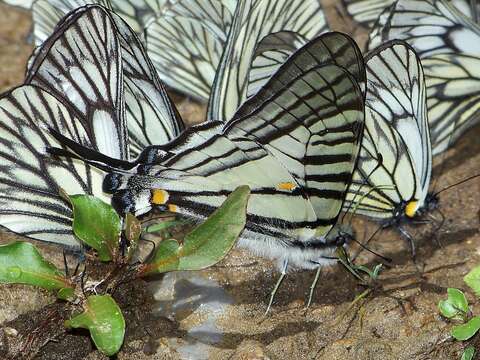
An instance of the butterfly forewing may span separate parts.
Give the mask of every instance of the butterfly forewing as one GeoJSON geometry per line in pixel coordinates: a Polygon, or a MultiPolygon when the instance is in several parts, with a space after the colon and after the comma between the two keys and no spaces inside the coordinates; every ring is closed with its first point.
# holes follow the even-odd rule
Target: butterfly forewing
{"type": "Polygon", "coordinates": [[[234,8],[228,1],[212,0],[191,0],[189,1],[172,2],[169,6],[165,5],[163,9],[149,25],[145,33],[148,53],[165,82],[171,87],[193,98],[206,102],[208,99],[215,72],[220,60],[231,23],[234,8]]]}
{"type": "Polygon", "coordinates": [[[137,36],[127,24],[115,14],[110,14],[115,24],[115,28],[120,42],[125,95],[126,117],[131,155],[135,157],[147,146],[166,143],[172,140],[184,130],[183,122],[166,92],[165,88],[137,36]]]}
{"type": "Polygon", "coordinates": [[[123,76],[119,42],[112,20],[106,16],[102,8],[91,8],[87,11],[80,11],[66,21],[62,25],[44,44],[30,67],[26,82],[40,86],[58,97],[66,97],[78,113],[93,141],[93,145],[101,152],[112,157],[124,159],[128,157],[126,126],[124,118],[123,76]]]}
{"type": "Polygon", "coordinates": [[[358,164],[355,171],[345,206],[350,210],[376,217],[391,217],[398,206],[412,200],[418,201],[418,206],[422,206],[426,197],[431,175],[431,147],[426,110],[425,82],[420,61],[412,48],[405,43],[398,41],[386,44],[367,55],[367,82],[365,131],[358,164]]]}

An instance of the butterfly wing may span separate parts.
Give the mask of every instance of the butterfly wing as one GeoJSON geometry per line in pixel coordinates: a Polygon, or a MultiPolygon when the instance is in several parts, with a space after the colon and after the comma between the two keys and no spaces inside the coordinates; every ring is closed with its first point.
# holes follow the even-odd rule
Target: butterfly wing
{"type": "Polygon", "coordinates": [[[376,21],[378,17],[382,12],[386,8],[392,4],[396,0],[341,0],[342,3],[347,14],[352,17],[355,21],[370,30],[376,21]]]}
{"type": "MultiPolygon", "coordinates": [[[[117,120],[116,125],[118,133],[125,131],[122,117],[126,116],[131,156],[135,156],[146,146],[170,141],[184,129],[184,125],[174,106],[166,93],[165,89],[138,38],[131,28],[118,16],[99,6],[88,6],[79,9],[64,19],[55,35],[45,43],[30,65],[28,80],[41,86],[50,91],[56,91],[62,94],[68,89],[72,88],[76,91],[66,91],[72,103],[77,104],[82,115],[91,118],[85,111],[87,101],[91,112],[93,99],[86,99],[93,96],[100,106],[104,105],[111,110],[118,109],[111,117],[117,120]],[[123,92],[125,99],[105,98],[106,81],[113,79],[122,90],[117,90],[117,98],[123,92]],[[73,46],[72,42],[77,42],[77,31],[81,27],[95,30],[80,38],[86,39],[83,44],[73,46]],[[110,59],[116,55],[106,46],[111,43],[115,45],[115,52],[120,53],[121,59],[116,63],[110,59]],[[105,32],[110,39],[102,40],[101,31],[108,27],[105,32]],[[103,81],[105,82],[95,95],[90,94],[103,81]],[[126,115],[122,114],[122,107],[119,103],[125,101],[126,115]],[[74,58],[73,64],[78,68],[84,68],[83,73],[70,65],[74,58]],[[97,48],[102,57],[95,52],[97,48]],[[90,53],[90,58],[83,56],[90,53]],[[85,64],[90,64],[92,71],[85,64]],[[112,69],[106,68],[113,65],[112,69]]],[[[111,129],[99,129],[99,136],[110,137],[111,129]]],[[[101,152],[116,157],[104,148],[101,152]]],[[[91,129],[95,126],[90,124],[91,129]]]]}
{"type": "Polygon", "coordinates": [[[32,85],[24,85],[0,97],[0,161],[1,165],[0,178],[0,224],[12,231],[35,239],[75,247],[81,246],[72,233],[71,221],[72,215],[70,205],[58,195],[60,187],[70,194],[87,193],[107,200],[101,188],[102,181],[104,174],[81,161],[69,159],[58,161],[45,152],[48,146],[62,146],[52,138],[46,130],[47,126],[53,128],[86,147],[94,146],[89,139],[89,135],[74,110],[43,90],[32,85]]]}
{"type": "Polygon", "coordinates": [[[170,6],[166,6],[148,26],[145,33],[147,51],[155,66],[168,86],[205,103],[208,99],[210,90],[223,50],[228,32],[231,25],[233,12],[232,5],[228,1],[212,0],[173,1],[170,6]]]}
{"type": "Polygon", "coordinates": [[[434,154],[444,151],[452,140],[460,136],[462,132],[480,121],[480,104],[477,100],[479,95],[480,83],[478,79],[480,75],[480,27],[451,4],[443,0],[398,0],[391,9],[389,13],[383,15],[379,21],[371,42],[371,46],[392,39],[401,39],[407,41],[417,52],[422,61],[425,74],[427,90],[427,102],[434,154]]]}
{"type": "Polygon", "coordinates": [[[109,17],[105,16],[103,8],[93,7],[85,11],[78,11],[63,22],[54,34],[42,45],[29,69],[26,82],[39,86],[59,98],[66,98],[72,106],[79,113],[78,118],[82,120],[95,148],[102,153],[117,158],[128,159],[127,138],[123,91],[123,78],[120,43],[115,31],[115,26],[109,17]]]}
{"type": "Polygon", "coordinates": [[[308,39],[310,39],[327,30],[326,22],[319,2],[315,0],[295,0],[281,3],[269,0],[239,0],[237,6],[233,21],[215,78],[209,100],[208,119],[226,121],[230,119],[241,104],[247,99],[248,76],[257,44],[267,35],[281,31],[293,31],[308,39]]]}
{"type": "Polygon", "coordinates": [[[431,169],[431,147],[426,109],[426,93],[422,66],[414,50],[404,42],[394,41],[388,43],[368,54],[366,58],[367,74],[366,118],[363,141],[357,168],[354,173],[352,182],[345,204],[346,209],[377,218],[391,218],[399,206],[410,201],[417,201],[417,208],[423,205],[430,181],[431,169]]]}
{"type": "Polygon", "coordinates": [[[115,24],[116,29],[120,41],[126,106],[126,116],[131,156],[135,157],[147,146],[166,143],[178,136],[186,127],[167,93],[163,84],[137,36],[127,24],[115,14],[110,14],[115,24]]]}
{"type": "Polygon", "coordinates": [[[309,42],[291,57],[256,95],[244,103],[236,113],[227,128],[230,136],[239,136],[249,138],[260,144],[282,163],[309,197],[318,219],[318,231],[325,235],[336,222],[351,177],[358,152],[363,125],[363,97],[361,89],[352,73],[361,79],[365,78],[362,57],[354,42],[342,43],[347,37],[339,33],[329,33],[309,42]],[[339,63],[346,66],[340,68],[339,63]]]}
{"type": "Polygon", "coordinates": [[[32,15],[34,26],[34,36],[36,45],[41,45],[55,30],[58,24],[65,15],[78,8],[91,4],[99,5],[112,10],[124,20],[128,23],[131,28],[138,34],[142,33],[146,26],[160,11],[165,2],[161,0],[59,0],[35,0],[32,5],[32,15]]]}
{"type": "Polygon", "coordinates": [[[291,31],[280,31],[275,33],[267,35],[257,44],[253,58],[252,64],[250,69],[247,90],[247,98],[249,98],[258,92],[261,87],[263,87],[270,78],[287,59],[298,49],[309,41],[299,34],[291,31]]]}

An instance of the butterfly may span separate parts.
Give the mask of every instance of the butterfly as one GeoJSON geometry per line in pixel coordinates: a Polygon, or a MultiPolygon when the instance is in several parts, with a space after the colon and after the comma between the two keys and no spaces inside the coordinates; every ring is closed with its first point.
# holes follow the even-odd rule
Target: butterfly
{"type": "Polygon", "coordinates": [[[160,134],[166,142],[179,134],[182,124],[140,42],[132,30],[117,16],[98,6],[89,6],[76,11],[64,21],[36,53],[28,71],[25,84],[2,95],[0,99],[0,137],[1,141],[0,162],[2,169],[0,173],[0,224],[12,231],[35,239],[75,247],[80,247],[72,232],[71,223],[72,214],[68,203],[59,196],[60,187],[70,194],[83,193],[91,194],[110,202],[110,197],[102,191],[104,173],[79,160],[53,158],[46,153],[47,147],[60,146],[49,134],[46,128],[53,128],[76,142],[117,159],[126,160],[139,148],[152,144],[149,136],[160,134]]]}
{"type": "MultiPolygon", "coordinates": [[[[328,33],[313,40],[294,53],[256,94],[244,103],[227,122],[212,121],[189,128],[168,144],[147,147],[135,161],[118,161],[85,148],[54,131],[53,135],[68,147],[78,157],[111,172],[105,179],[104,190],[113,194],[112,203],[120,213],[131,212],[141,216],[156,206],[200,221],[213,212],[238,185],[250,185],[251,193],[247,209],[247,225],[238,243],[256,254],[276,259],[283,272],[289,266],[294,268],[313,269],[333,262],[335,248],[343,245],[344,236],[331,236],[338,219],[355,164],[360,145],[364,113],[363,95],[356,78],[365,77],[362,57],[355,43],[346,35],[339,33],[328,33]]],[[[57,155],[66,155],[61,151],[57,155]]]]}
{"type": "Polygon", "coordinates": [[[463,14],[451,4],[443,0],[399,0],[385,13],[379,19],[370,37],[370,49],[389,39],[402,39],[408,42],[417,52],[422,62],[425,75],[427,91],[427,105],[433,150],[433,154],[437,154],[447,149],[450,143],[460,136],[466,130],[478,122],[480,118],[480,83],[478,82],[480,65],[480,27],[474,21],[463,14]]]}
{"type": "MultiPolygon", "coordinates": [[[[429,189],[432,167],[432,153],[426,103],[426,89],[422,65],[419,58],[413,48],[403,41],[395,40],[386,43],[366,55],[367,88],[365,102],[365,123],[363,140],[358,162],[345,203],[346,210],[381,220],[384,227],[392,226],[396,228],[410,240],[410,236],[404,228],[405,224],[436,208],[438,200],[435,195],[429,193],[429,189]]],[[[413,254],[415,246],[411,242],[413,254]]]]}
{"type": "MultiPolygon", "coordinates": [[[[356,75],[356,80],[365,96],[365,111],[366,115],[363,140],[358,162],[344,204],[344,210],[368,216],[375,219],[381,219],[384,227],[393,226],[410,238],[403,225],[411,219],[415,219],[435,209],[438,203],[438,197],[428,192],[432,167],[432,153],[426,106],[426,95],[423,68],[415,51],[405,42],[392,40],[366,55],[366,78],[356,75]]],[[[285,45],[269,48],[269,70],[277,67],[284,56],[291,56],[292,49],[306,41],[299,37],[290,36],[289,41],[284,36],[285,45]]],[[[341,50],[337,50],[336,61],[340,61],[341,50]]],[[[267,79],[270,75],[267,70],[264,74],[267,79]]],[[[346,67],[349,62],[345,60],[342,66],[346,67]]],[[[345,48],[338,42],[338,49],[345,48]]]]}

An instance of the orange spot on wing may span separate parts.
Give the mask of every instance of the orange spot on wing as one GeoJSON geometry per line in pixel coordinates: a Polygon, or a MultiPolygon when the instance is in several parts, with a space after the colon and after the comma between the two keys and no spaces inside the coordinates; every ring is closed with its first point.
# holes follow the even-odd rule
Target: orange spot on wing
{"type": "Polygon", "coordinates": [[[156,190],[152,190],[151,203],[157,205],[161,205],[165,204],[168,200],[169,196],[167,191],[160,189],[154,189],[156,190]]]}
{"type": "Polygon", "coordinates": [[[280,183],[277,185],[277,189],[282,190],[293,191],[297,186],[297,185],[291,182],[282,182],[284,183],[280,183]]]}

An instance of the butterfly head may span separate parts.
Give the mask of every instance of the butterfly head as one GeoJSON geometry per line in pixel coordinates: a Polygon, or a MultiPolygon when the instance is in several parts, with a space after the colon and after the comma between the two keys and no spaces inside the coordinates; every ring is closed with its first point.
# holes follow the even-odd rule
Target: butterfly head
{"type": "Polygon", "coordinates": [[[336,248],[339,247],[344,247],[348,245],[354,238],[354,234],[353,229],[350,225],[346,224],[338,224],[330,230],[326,237],[326,244],[336,248]]]}
{"type": "Polygon", "coordinates": [[[425,198],[423,201],[416,200],[412,200],[406,203],[404,207],[404,212],[407,217],[411,219],[420,217],[438,208],[439,199],[436,194],[430,193],[425,198]]]}

